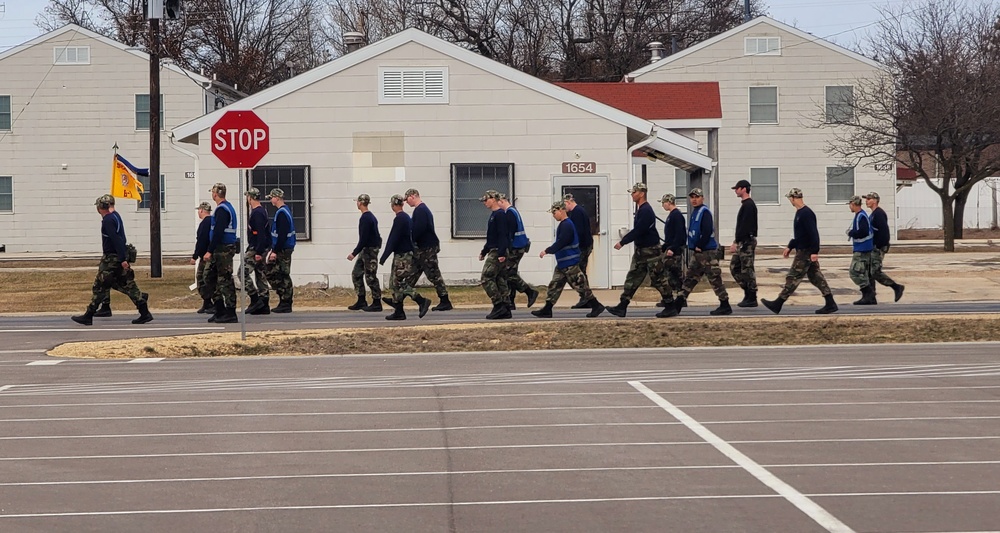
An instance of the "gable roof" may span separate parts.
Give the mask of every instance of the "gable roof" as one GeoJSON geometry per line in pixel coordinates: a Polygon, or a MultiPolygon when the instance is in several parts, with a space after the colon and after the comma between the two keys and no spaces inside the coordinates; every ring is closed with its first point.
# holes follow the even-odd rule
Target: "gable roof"
{"type": "Polygon", "coordinates": [[[718,82],[670,82],[626,83],[586,82],[584,83],[556,83],[556,85],[606,104],[646,120],[671,120],[721,118],[722,112],[718,82]]]}
{"type": "Polygon", "coordinates": [[[663,66],[695,53],[716,43],[762,24],[771,26],[777,30],[786,32],[796,36],[806,41],[823,47],[874,67],[881,68],[881,64],[874,60],[813,35],[768,17],[761,16],[681,51],[629,73],[627,77],[634,78],[655,70],[663,66]]]}
{"type": "Polygon", "coordinates": [[[419,44],[447,56],[616,123],[647,136],[655,133],[670,149],[662,150],[669,158],[668,162],[692,170],[696,168],[711,169],[712,159],[698,152],[698,141],[676,133],[658,128],[651,122],[545,81],[428,34],[415,28],[411,28],[338,58],[216,111],[175,127],[170,134],[180,141],[197,143],[197,138],[189,138],[212,127],[225,112],[232,110],[251,110],[264,105],[375,57],[411,42],[419,44]]]}

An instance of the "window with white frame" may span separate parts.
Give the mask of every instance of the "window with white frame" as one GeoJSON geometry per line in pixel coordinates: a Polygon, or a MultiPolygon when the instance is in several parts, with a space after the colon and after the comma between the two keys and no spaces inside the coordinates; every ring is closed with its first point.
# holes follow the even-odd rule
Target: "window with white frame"
{"type": "Polygon", "coordinates": [[[284,193],[284,201],[291,211],[295,227],[297,240],[311,240],[311,208],[310,166],[258,166],[250,171],[250,182],[247,187],[255,187],[261,192],[262,204],[267,210],[269,219],[273,220],[276,210],[265,197],[273,188],[280,188],[284,193]]]}
{"type": "MultiPolygon", "coordinates": [[[[151,208],[151,188],[149,176],[143,176],[141,175],[137,177],[143,188],[140,201],[138,205],[138,209],[143,210],[147,210],[151,208]]],[[[161,174],[159,186],[160,194],[160,209],[166,209],[165,194],[165,179],[163,174],[161,174]]]]}
{"type": "Polygon", "coordinates": [[[0,212],[6,212],[8,213],[13,212],[13,185],[11,176],[0,176],[0,212]]]}
{"type": "Polygon", "coordinates": [[[405,67],[407,68],[379,67],[379,104],[447,104],[449,99],[448,67],[425,68],[405,67]]]}
{"type": "Polygon", "coordinates": [[[778,88],[775,86],[765,86],[763,87],[749,87],[749,124],[778,124],[778,88]]]}
{"type": "MultiPolygon", "coordinates": [[[[150,126],[150,100],[148,94],[135,94],[135,118],[136,116],[135,127],[136,130],[149,130],[150,126]]],[[[160,98],[159,121],[160,129],[164,131],[164,103],[163,96],[161,93],[160,98]]]]}
{"type": "Polygon", "coordinates": [[[763,167],[759,168],[750,168],[750,180],[752,195],[757,203],[768,204],[775,204],[779,203],[779,169],[776,167],[763,167]]]}
{"type": "Polygon", "coordinates": [[[826,120],[829,123],[839,124],[852,121],[854,117],[853,100],[853,86],[827,86],[825,89],[825,98],[826,120]]]}
{"type": "Polygon", "coordinates": [[[86,65],[90,64],[90,46],[66,46],[64,47],[55,47],[53,50],[53,60],[55,65],[86,65]]]}
{"type": "Polygon", "coordinates": [[[490,211],[484,207],[480,199],[486,190],[494,190],[506,194],[513,199],[514,173],[514,165],[510,163],[453,163],[451,167],[452,183],[452,236],[458,238],[485,238],[490,211]]]}
{"type": "Polygon", "coordinates": [[[836,203],[847,202],[851,197],[855,195],[855,171],[853,167],[846,167],[837,166],[826,168],[827,188],[827,203],[836,203]]]}
{"type": "Polygon", "coordinates": [[[679,207],[686,207],[690,182],[690,172],[675,167],[675,197],[676,201],[675,205],[679,207]]]}
{"type": "Polygon", "coordinates": [[[745,37],[745,55],[781,55],[780,46],[780,37],[745,37]]]}
{"type": "Polygon", "coordinates": [[[11,99],[10,95],[0,95],[0,131],[9,131],[12,127],[12,122],[11,99]]]}

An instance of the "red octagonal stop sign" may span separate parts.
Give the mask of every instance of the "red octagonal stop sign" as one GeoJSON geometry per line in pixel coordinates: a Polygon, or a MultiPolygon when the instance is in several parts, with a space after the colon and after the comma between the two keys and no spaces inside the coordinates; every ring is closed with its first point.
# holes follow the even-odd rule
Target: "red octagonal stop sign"
{"type": "Polygon", "coordinates": [[[269,127],[252,111],[228,111],[212,126],[211,133],[212,152],[229,168],[253,168],[269,152],[269,127]]]}

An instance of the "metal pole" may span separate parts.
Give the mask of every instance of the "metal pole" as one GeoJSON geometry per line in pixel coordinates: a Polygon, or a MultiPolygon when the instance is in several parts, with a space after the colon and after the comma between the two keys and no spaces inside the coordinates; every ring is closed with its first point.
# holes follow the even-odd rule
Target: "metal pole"
{"type": "Polygon", "coordinates": [[[244,222],[243,209],[246,204],[245,191],[244,193],[245,178],[244,173],[249,171],[245,169],[239,169],[239,196],[238,219],[239,249],[240,255],[239,268],[241,283],[241,290],[239,294],[239,305],[241,317],[240,321],[241,327],[241,340],[246,342],[246,325],[245,302],[246,286],[247,280],[245,275],[246,273],[244,266],[245,262],[246,236],[246,225],[244,222]]]}
{"type": "Polygon", "coordinates": [[[149,59],[150,77],[149,108],[150,112],[149,161],[150,207],[149,211],[151,278],[162,278],[162,264],[160,222],[161,205],[160,200],[160,117],[159,56],[160,41],[159,18],[149,18],[150,34],[150,46],[149,59]]]}

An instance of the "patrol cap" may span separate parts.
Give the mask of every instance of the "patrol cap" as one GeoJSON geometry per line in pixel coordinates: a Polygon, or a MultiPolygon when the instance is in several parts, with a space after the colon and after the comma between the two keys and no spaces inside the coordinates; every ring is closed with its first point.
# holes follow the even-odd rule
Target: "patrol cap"
{"type": "Polygon", "coordinates": [[[250,198],[255,200],[260,198],[260,190],[255,187],[250,187],[245,193],[246,196],[250,198]]]}
{"type": "Polygon", "coordinates": [[[553,203],[547,212],[552,213],[558,210],[566,210],[567,208],[565,201],[561,200],[553,203]]]}
{"type": "Polygon", "coordinates": [[[411,189],[407,189],[403,195],[404,198],[408,198],[411,196],[419,196],[420,194],[418,190],[414,188],[409,188],[411,189]]]}
{"type": "Polygon", "coordinates": [[[749,181],[745,180],[740,180],[736,183],[737,184],[731,188],[734,190],[740,188],[744,188],[749,191],[751,187],[751,185],[749,181]]]}
{"type": "Polygon", "coordinates": [[[220,182],[221,183],[215,183],[209,190],[209,192],[216,192],[222,195],[226,195],[227,188],[225,184],[220,182]]]}
{"type": "Polygon", "coordinates": [[[402,195],[396,194],[390,198],[390,205],[395,206],[401,206],[405,203],[405,199],[402,195]]]}
{"type": "Polygon", "coordinates": [[[361,194],[356,198],[356,202],[359,202],[365,205],[369,205],[371,200],[369,195],[367,194],[361,194]]]}
{"type": "Polygon", "coordinates": [[[649,189],[647,189],[647,185],[644,183],[640,182],[635,184],[630,188],[628,192],[632,193],[637,192],[645,192],[649,189]]]}
{"type": "Polygon", "coordinates": [[[575,201],[574,195],[570,193],[567,193],[563,195],[563,200],[566,201],[575,201]]]}
{"type": "Polygon", "coordinates": [[[499,199],[502,200],[508,200],[508,196],[504,193],[499,193],[499,199]]]}
{"type": "Polygon", "coordinates": [[[110,207],[115,205],[115,201],[114,197],[108,194],[106,194],[96,198],[95,205],[102,209],[106,209],[110,207]]]}
{"type": "Polygon", "coordinates": [[[499,192],[495,190],[487,190],[484,194],[480,199],[481,202],[484,202],[490,199],[500,200],[501,196],[499,192]]]}
{"type": "Polygon", "coordinates": [[[858,206],[860,206],[863,204],[863,200],[861,196],[855,195],[848,200],[847,204],[858,206]]]}
{"type": "Polygon", "coordinates": [[[871,199],[880,200],[880,195],[876,192],[873,191],[868,193],[868,194],[863,197],[866,199],[871,199]]]}
{"type": "Polygon", "coordinates": [[[273,188],[269,193],[266,198],[284,198],[284,194],[285,194],[283,190],[279,188],[273,188]]]}
{"type": "Polygon", "coordinates": [[[212,205],[208,202],[201,202],[196,209],[201,210],[203,210],[207,212],[211,212],[212,210],[212,205]]]}
{"type": "Polygon", "coordinates": [[[676,204],[676,198],[674,194],[667,193],[662,196],[660,200],[660,203],[667,203],[676,204]]]}
{"type": "Polygon", "coordinates": [[[784,196],[787,198],[803,198],[803,193],[801,189],[797,188],[793,188],[789,190],[789,192],[784,196]]]}
{"type": "Polygon", "coordinates": [[[688,197],[705,197],[701,188],[694,188],[688,193],[688,197]]]}

